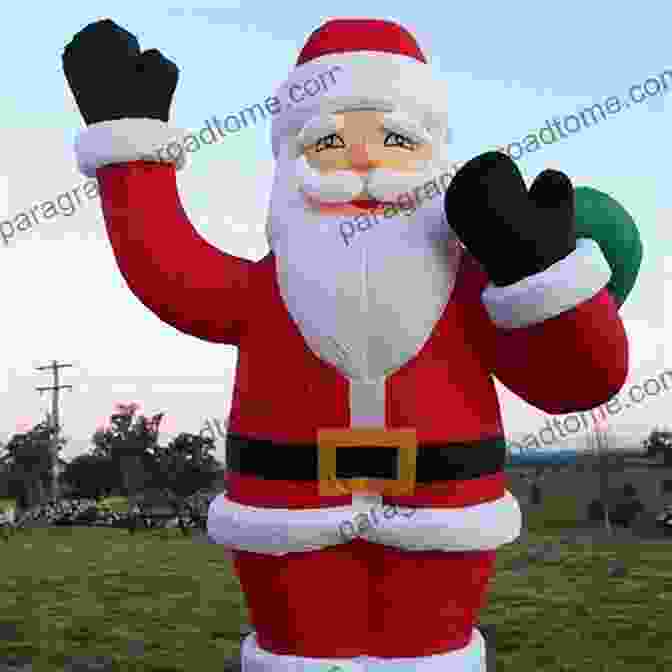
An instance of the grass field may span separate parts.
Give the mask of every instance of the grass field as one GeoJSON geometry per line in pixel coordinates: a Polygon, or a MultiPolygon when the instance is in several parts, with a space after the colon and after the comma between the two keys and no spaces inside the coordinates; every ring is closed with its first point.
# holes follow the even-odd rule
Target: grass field
{"type": "MultiPolygon", "coordinates": [[[[246,622],[244,603],[237,581],[219,545],[196,544],[177,530],[159,530],[131,536],[124,530],[99,528],[25,529],[0,546],[0,658],[13,654],[32,659],[34,672],[62,672],[66,660],[73,655],[114,657],[119,672],[221,672],[224,659],[238,651],[240,625],[246,622]],[[129,641],[144,641],[144,654],[138,657],[129,651],[129,641]],[[2,640],[3,624],[16,625],[15,637],[2,640]]],[[[571,499],[545,500],[543,509],[528,516],[524,540],[503,548],[498,555],[498,569],[481,622],[496,626],[497,671],[536,672],[661,672],[672,669],[672,546],[657,544],[580,546],[564,543],[554,561],[534,564],[519,574],[511,568],[524,556],[528,544],[558,539],[557,530],[571,526],[575,520],[571,499]],[[631,569],[625,578],[609,578],[607,563],[618,557],[631,569]]],[[[125,501],[115,502],[124,511],[125,501]]]]}
{"type": "Polygon", "coordinates": [[[15,504],[14,500],[9,498],[0,498],[0,511],[3,511],[10,507],[13,508],[15,504]]]}

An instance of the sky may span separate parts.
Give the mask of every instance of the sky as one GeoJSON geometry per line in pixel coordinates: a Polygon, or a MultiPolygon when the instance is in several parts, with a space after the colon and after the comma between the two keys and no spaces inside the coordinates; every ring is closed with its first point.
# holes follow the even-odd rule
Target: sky
{"type": "MultiPolygon", "coordinates": [[[[263,101],[287,78],[308,35],[326,20],[339,17],[382,18],[399,22],[413,33],[437,75],[447,81],[453,139],[450,153],[460,162],[533,133],[546,123],[613,96],[626,97],[629,87],[672,69],[669,46],[672,7],[657,0],[604,5],[569,0],[553,10],[537,3],[455,3],[347,2],[219,3],[214,7],[143,2],[73,2],[40,5],[39,22],[32,3],[14,3],[3,14],[5,32],[0,47],[3,68],[1,140],[5,157],[0,175],[0,222],[82,184],[72,146],[83,123],[62,71],[61,52],[74,34],[90,22],[109,17],[137,36],[143,49],[158,48],[181,68],[171,113],[172,125],[197,131],[213,113],[222,118],[263,101]]],[[[53,384],[49,373],[34,369],[55,360],[76,365],[61,370],[61,383],[74,386],[62,392],[61,417],[64,435],[71,439],[61,455],[67,459],[88,450],[91,433],[108,419],[116,403],[138,402],[142,414],[165,413],[162,441],[183,431],[198,433],[206,418],[227,418],[237,354],[234,347],[205,343],[162,323],[131,294],[119,272],[105,232],[98,198],[84,203],[72,213],[45,220],[0,245],[0,276],[3,310],[0,364],[0,441],[43,420],[51,398],[34,388],[53,384]]],[[[517,163],[529,184],[545,167],[564,170],[576,185],[589,185],[613,195],[636,220],[644,246],[644,260],[635,288],[620,311],[630,339],[631,370],[622,397],[634,385],[659,376],[672,363],[665,335],[672,327],[672,241],[666,228],[672,224],[670,97],[663,91],[539,151],[524,155],[517,163]]],[[[231,254],[256,260],[268,253],[264,230],[273,170],[269,120],[192,154],[189,167],[178,174],[179,194],[193,224],[210,243],[231,254]]],[[[672,385],[610,417],[611,432],[625,441],[638,440],[655,425],[666,425],[672,398],[672,385]]],[[[548,418],[497,383],[506,433],[515,438],[541,431],[548,418]]],[[[224,442],[219,440],[215,456],[224,460],[224,442]]]]}

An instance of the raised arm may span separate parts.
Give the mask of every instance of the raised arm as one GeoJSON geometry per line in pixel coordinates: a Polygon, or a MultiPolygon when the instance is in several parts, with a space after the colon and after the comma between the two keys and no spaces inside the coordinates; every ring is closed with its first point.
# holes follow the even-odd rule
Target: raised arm
{"type": "Polygon", "coordinates": [[[253,262],[224,253],[201,237],[187,218],[178,197],[174,166],[144,162],[132,162],[126,164],[106,166],[98,169],[101,199],[108,234],[119,268],[129,287],[138,299],[162,320],[181,331],[210,342],[239,345],[240,336],[246,327],[249,302],[249,277],[253,262]]]}
{"type": "Polygon", "coordinates": [[[131,290],[139,300],[165,322],[184,332],[207,341],[238,345],[247,326],[252,262],[222,252],[201,237],[187,218],[177,193],[176,172],[185,162],[179,133],[168,126],[169,108],[177,82],[178,68],[155,50],[141,52],[136,38],[109,19],[88,25],[75,36],[63,53],[64,72],[88,127],[78,136],[75,148],[80,170],[85,176],[98,178],[107,231],[119,268],[131,290]]]}
{"type": "Polygon", "coordinates": [[[631,244],[622,250],[608,242],[609,228],[614,239],[624,235],[639,243],[633,223],[620,205],[605,194],[594,191],[588,196],[601,207],[581,208],[580,219],[588,217],[590,225],[577,227],[577,206],[571,180],[561,172],[548,170],[540,174],[528,191],[515,163],[500,153],[487,153],[469,162],[452,181],[446,193],[445,204],[448,220],[482,268],[476,285],[484,308],[480,330],[489,335],[492,349],[491,372],[512,391],[541,410],[555,414],[588,410],[606,402],[620,391],[628,374],[628,340],[617,309],[632,285],[641,259],[641,245],[631,244]],[[619,281],[612,281],[612,269],[600,245],[608,249],[612,265],[619,269],[619,281]]]}
{"type": "MultiPolygon", "coordinates": [[[[496,326],[493,374],[514,393],[539,409],[551,414],[563,414],[589,410],[607,402],[621,390],[628,373],[628,341],[614,298],[606,287],[598,288],[602,283],[589,268],[592,262],[597,266],[600,260],[587,256],[592,252],[596,257],[600,253],[580,246],[579,253],[562,262],[544,278],[540,274],[525,285],[521,283],[507,296],[500,295],[496,300],[486,289],[485,301],[496,326]],[[595,294],[588,299],[571,293],[571,285],[585,281],[584,292],[595,294]],[[548,313],[530,310],[543,294],[548,313]],[[505,306],[510,306],[508,316],[505,306]]],[[[606,276],[608,269],[605,261],[603,268],[606,276]]]]}
{"type": "Polygon", "coordinates": [[[609,269],[596,246],[584,239],[579,243],[577,251],[552,268],[509,287],[505,293],[489,284],[489,277],[472,257],[465,253],[460,273],[465,275],[461,285],[469,287],[468,302],[472,306],[470,332],[478,335],[488,355],[488,370],[505,386],[528,403],[549,414],[560,414],[589,410],[607,402],[618,393],[625,381],[628,370],[628,342],[615,299],[605,285],[609,278],[609,269]]]}

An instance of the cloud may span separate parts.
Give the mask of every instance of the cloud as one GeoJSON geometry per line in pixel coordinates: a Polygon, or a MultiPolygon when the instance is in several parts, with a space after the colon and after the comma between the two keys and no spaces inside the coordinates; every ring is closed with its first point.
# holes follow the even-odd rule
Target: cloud
{"type": "Polygon", "coordinates": [[[662,310],[664,318],[664,333],[666,334],[664,350],[664,358],[666,363],[672,366],[672,343],[670,337],[672,333],[672,255],[664,256],[662,277],[663,287],[663,304],[658,310],[662,310]]]}
{"type": "Polygon", "coordinates": [[[10,216],[9,207],[9,177],[0,175],[0,218],[4,220],[5,219],[10,216]]]}
{"type": "Polygon", "coordinates": [[[630,371],[629,380],[637,381],[644,375],[652,375],[659,367],[664,358],[664,351],[666,347],[666,328],[653,326],[649,320],[623,319],[629,343],[629,349],[630,371]]]}
{"type": "MultiPolygon", "coordinates": [[[[43,419],[51,395],[37,395],[35,386],[52,384],[48,372],[37,373],[34,368],[53,359],[78,365],[61,371],[61,382],[75,388],[62,395],[62,415],[65,434],[73,438],[63,454],[67,459],[90,448],[89,439],[96,427],[107,422],[116,402],[138,401],[143,414],[165,413],[161,435],[170,437],[184,431],[198,433],[207,417],[225,418],[228,413],[237,351],[231,347],[208,343],[181,333],[162,322],[133,296],[120,273],[105,230],[98,198],[77,209],[71,217],[60,216],[16,236],[9,246],[0,245],[0,281],[6,289],[3,295],[3,356],[0,360],[0,389],[9,393],[0,409],[0,426],[12,434],[18,420],[31,426],[43,419]]],[[[178,187],[183,205],[197,231],[219,249],[244,258],[258,259],[267,252],[264,230],[274,165],[270,151],[248,170],[241,168],[260,144],[254,134],[267,131],[261,126],[227,146],[209,147],[191,156],[190,164],[178,174],[178,187]]],[[[53,130],[31,131],[45,154],[37,163],[22,150],[13,135],[5,133],[10,155],[15,156],[9,191],[9,214],[53,198],[86,180],[77,171],[72,145],[72,135],[53,130]]],[[[223,441],[217,442],[216,458],[224,459],[223,441]]]]}
{"type": "MultiPolygon", "coordinates": [[[[180,195],[185,209],[198,231],[214,245],[234,255],[257,260],[268,251],[265,236],[265,228],[273,176],[274,165],[269,148],[267,157],[261,157],[254,165],[253,171],[241,171],[238,154],[226,152],[224,146],[207,149],[208,157],[203,151],[203,163],[194,164],[193,170],[187,168],[179,173],[178,184],[180,195]]],[[[249,129],[248,133],[258,132],[258,129],[249,129]]],[[[243,146],[243,151],[251,151],[243,146]]]]}
{"type": "Polygon", "coordinates": [[[62,241],[66,233],[72,233],[81,238],[88,239],[91,231],[98,240],[105,240],[98,198],[91,199],[81,191],[88,179],[79,174],[73,150],[74,134],[53,128],[41,129],[5,128],[0,135],[6,155],[12,157],[12,174],[7,184],[6,212],[2,219],[13,221],[21,213],[28,214],[32,226],[26,230],[17,230],[8,245],[0,244],[0,253],[4,260],[14,249],[37,240],[53,240],[62,241]],[[58,214],[43,217],[44,209],[38,211],[30,218],[30,209],[48,202],[55,203],[58,214]],[[38,155],[26,151],[26,142],[37,149],[38,155]],[[67,196],[73,189],[77,189],[75,195],[67,196]],[[97,219],[98,227],[90,227],[97,219]],[[67,202],[72,198],[72,206],[67,202]]]}

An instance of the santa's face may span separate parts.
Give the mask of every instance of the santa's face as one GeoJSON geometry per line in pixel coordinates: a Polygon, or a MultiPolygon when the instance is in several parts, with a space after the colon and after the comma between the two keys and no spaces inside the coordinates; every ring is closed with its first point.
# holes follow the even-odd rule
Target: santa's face
{"type": "Polygon", "coordinates": [[[345,214],[359,214],[363,211],[382,209],[413,188],[421,178],[425,177],[432,158],[431,137],[418,125],[400,115],[368,110],[357,110],[345,113],[326,115],[313,120],[303,128],[297,140],[300,153],[297,168],[303,183],[300,188],[308,208],[328,215],[345,214]]]}
{"type": "Polygon", "coordinates": [[[442,196],[439,192],[419,203],[411,196],[446,172],[436,157],[436,144],[423,127],[399,113],[370,110],[354,110],[323,115],[309,121],[299,134],[285,143],[278,161],[269,214],[270,243],[277,259],[279,286],[288,309],[312,350],[353,378],[371,378],[386,375],[413,356],[430,333],[451,293],[459,256],[459,245],[444,217],[442,196]],[[353,217],[369,216],[377,222],[348,242],[342,235],[343,227],[353,217]],[[396,216],[384,215],[395,206],[396,216]]]}

